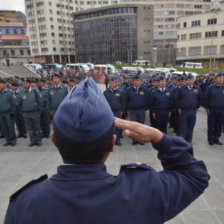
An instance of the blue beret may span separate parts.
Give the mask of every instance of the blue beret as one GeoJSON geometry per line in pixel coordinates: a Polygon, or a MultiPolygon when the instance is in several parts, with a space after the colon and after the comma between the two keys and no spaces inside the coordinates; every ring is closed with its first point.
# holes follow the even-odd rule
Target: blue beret
{"type": "Polygon", "coordinates": [[[218,72],[215,77],[222,77],[224,75],[220,72],[218,72]]]}
{"type": "Polygon", "coordinates": [[[180,76],[179,78],[178,76],[178,81],[184,81],[185,79],[185,77],[184,76],[180,76]]]}
{"type": "Polygon", "coordinates": [[[109,78],[109,81],[113,82],[116,81],[116,77],[114,76],[113,76],[109,78]]]}
{"type": "Polygon", "coordinates": [[[97,86],[95,82],[92,78],[85,78],[82,82],[67,95],[59,106],[56,113],[54,117],[54,122],[56,126],[62,134],[71,139],[75,141],[84,142],[91,141],[101,136],[107,132],[112,125],[114,121],[114,117],[110,107],[106,99],[101,91],[97,86]]]}
{"type": "Polygon", "coordinates": [[[186,79],[190,79],[194,78],[192,74],[193,73],[188,73],[188,76],[187,74],[186,79]]]}

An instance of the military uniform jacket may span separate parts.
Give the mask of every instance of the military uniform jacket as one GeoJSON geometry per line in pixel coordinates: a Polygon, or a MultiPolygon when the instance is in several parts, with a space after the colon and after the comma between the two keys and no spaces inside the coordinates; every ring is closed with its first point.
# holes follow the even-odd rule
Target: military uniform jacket
{"type": "Polygon", "coordinates": [[[104,91],[104,95],[106,98],[110,106],[112,111],[114,112],[118,111],[122,111],[124,108],[124,95],[122,91],[119,88],[111,89],[110,88],[104,91]]]}
{"type": "Polygon", "coordinates": [[[161,224],[175,216],[201,194],[208,185],[209,176],[203,161],[197,161],[189,152],[192,146],[179,137],[168,138],[165,134],[161,141],[154,147],[159,151],[158,156],[162,163],[164,171],[157,172],[152,168],[144,164],[135,164],[123,165],[118,176],[113,176],[106,172],[106,168],[103,164],[81,165],[65,165],[59,166],[57,174],[48,179],[45,177],[32,181],[11,197],[5,220],[5,224],[41,224],[74,224],[72,223],[85,224],[93,223],[100,224],[161,224]]]}
{"type": "Polygon", "coordinates": [[[162,110],[171,111],[173,106],[173,99],[171,91],[166,88],[164,92],[161,91],[160,88],[156,88],[156,89],[152,91],[148,100],[149,106],[151,112],[155,112],[159,110],[162,110]]]}
{"type": "Polygon", "coordinates": [[[49,91],[49,107],[50,111],[56,111],[59,105],[63,100],[67,94],[68,92],[67,88],[64,85],[60,84],[58,84],[60,85],[56,87],[55,85],[50,88],[49,91]]]}
{"type": "Polygon", "coordinates": [[[3,113],[7,112],[12,113],[13,113],[14,105],[15,105],[15,101],[14,101],[12,92],[11,92],[7,90],[2,90],[4,91],[0,91],[0,112],[3,113]]]}
{"type": "Polygon", "coordinates": [[[188,110],[197,109],[201,106],[202,100],[202,94],[200,88],[194,84],[192,90],[189,90],[188,86],[186,85],[184,85],[182,86],[176,90],[175,95],[175,103],[178,109],[188,110]]]}
{"type": "Polygon", "coordinates": [[[135,109],[133,110],[139,109],[143,109],[147,110],[147,103],[146,89],[140,86],[138,89],[133,86],[131,86],[127,91],[126,96],[126,100],[127,110],[135,109]]]}
{"type": "Polygon", "coordinates": [[[217,85],[217,84],[213,84],[206,90],[204,98],[205,108],[214,109],[223,109],[224,111],[224,84],[223,84],[220,86],[217,85]]]}
{"type": "Polygon", "coordinates": [[[27,91],[25,90],[20,92],[18,100],[18,103],[21,108],[23,112],[29,112],[40,111],[41,109],[41,97],[39,91],[36,89],[31,88],[29,91],[27,91]]]}

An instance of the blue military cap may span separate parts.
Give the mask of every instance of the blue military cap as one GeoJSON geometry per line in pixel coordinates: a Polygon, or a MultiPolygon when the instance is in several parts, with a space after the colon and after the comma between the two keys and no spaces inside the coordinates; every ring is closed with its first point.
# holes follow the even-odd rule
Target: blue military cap
{"type": "Polygon", "coordinates": [[[132,79],[135,80],[136,79],[140,79],[140,74],[136,74],[134,75],[133,75],[132,79]]]}
{"type": "Polygon", "coordinates": [[[18,82],[14,81],[10,84],[13,86],[17,86],[18,87],[19,86],[18,82]]]}
{"type": "Polygon", "coordinates": [[[222,77],[223,75],[223,73],[219,72],[218,72],[215,77],[222,77]]]}
{"type": "Polygon", "coordinates": [[[111,76],[110,78],[109,76],[109,81],[113,82],[117,81],[117,80],[116,76],[111,76]]]}
{"type": "Polygon", "coordinates": [[[54,118],[54,122],[56,126],[62,134],[69,138],[79,142],[86,142],[91,141],[101,136],[107,132],[112,125],[114,121],[114,117],[110,107],[106,99],[101,91],[97,86],[95,82],[92,78],[85,78],[81,83],[68,94],[59,106],[55,114],[54,118]]]}
{"type": "Polygon", "coordinates": [[[176,75],[172,75],[171,80],[176,80],[177,76],[176,78],[176,75]]]}
{"type": "Polygon", "coordinates": [[[165,78],[162,74],[161,76],[159,76],[158,80],[160,81],[165,80],[165,78]]]}
{"type": "Polygon", "coordinates": [[[186,79],[190,79],[194,78],[192,74],[193,73],[188,73],[188,76],[187,74],[186,79]]]}
{"type": "Polygon", "coordinates": [[[184,76],[180,76],[179,78],[178,76],[178,81],[184,81],[185,79],[185,77],[184,76]]]}

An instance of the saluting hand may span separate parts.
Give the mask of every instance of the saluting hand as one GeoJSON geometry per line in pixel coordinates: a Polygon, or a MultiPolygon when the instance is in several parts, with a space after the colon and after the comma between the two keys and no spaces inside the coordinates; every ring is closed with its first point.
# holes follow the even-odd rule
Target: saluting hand
{"type": "Polygon", "coordinates": [[[115,118],[115,126],[123,130],[125,135],[129,138],[133,139],[139,142],[150,142],[153,144],[157,144],[162,138],[163,134],[159,130],[142,124],[135,122],[125,120],[117,118],[115,118]]]}

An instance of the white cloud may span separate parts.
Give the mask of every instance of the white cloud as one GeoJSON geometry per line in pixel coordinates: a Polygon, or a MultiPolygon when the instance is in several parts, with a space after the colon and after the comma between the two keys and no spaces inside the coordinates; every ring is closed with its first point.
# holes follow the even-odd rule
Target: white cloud
{"type": "Polygon", "coordinates": [[[21,11],[25,13],[25,0],[0,0],[1,2],[0,7],[1,7],[0,9],[3,10],[12,10],[21,11]]]}

